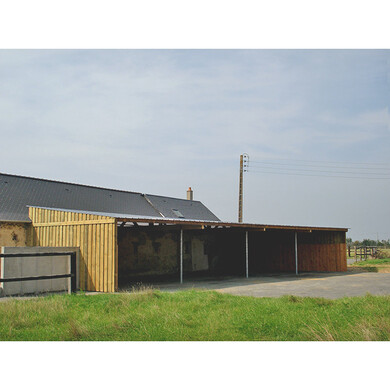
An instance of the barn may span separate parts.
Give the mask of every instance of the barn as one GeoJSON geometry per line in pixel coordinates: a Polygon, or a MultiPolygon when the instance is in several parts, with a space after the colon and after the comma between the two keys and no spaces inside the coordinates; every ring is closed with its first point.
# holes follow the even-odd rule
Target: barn
{"type": "Polygon", "coordinates": [[[200,202],[192,199],[192,190],[187,191],[187,199],[182,199],[95,187],[13,175],[0,174],[0,246],[80,247],[79,278],[79,288],[88,291],[112,292],[136,282],[148,282],[156,280],[182,280],[204,276],[217,277],[222,275],[247,277],[256,274],[319,271],[329,272],[346,271],[346,228],[269,225],[227,222],[222,221],[200,202]]]}

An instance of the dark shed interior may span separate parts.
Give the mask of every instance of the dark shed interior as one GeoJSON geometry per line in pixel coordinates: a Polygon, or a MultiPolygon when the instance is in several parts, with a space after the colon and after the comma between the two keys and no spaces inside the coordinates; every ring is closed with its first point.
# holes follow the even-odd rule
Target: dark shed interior
{"type": "Polygon", "coordinates": [[[126,226],[118,227],[118,275],[120,287],[139,282],[178,281],[180,270],[180,235],[183,228],[183,274],[185,279],[203,276],[215,277],[224,276],[246,276],[246,232],[248,232],[248,270],[250,276],[271,273],[288,273],[296,271],[295,254],[295,235],[297,231],[297,244],[298,268],[300,272],[313,271],[346,271],[346,254],[345,231],[339,230],[328,231],[322,230],[266,229],[252,229],[234,226],[211,227],[184,225],[151,225],[145,226],[126,226]]]}

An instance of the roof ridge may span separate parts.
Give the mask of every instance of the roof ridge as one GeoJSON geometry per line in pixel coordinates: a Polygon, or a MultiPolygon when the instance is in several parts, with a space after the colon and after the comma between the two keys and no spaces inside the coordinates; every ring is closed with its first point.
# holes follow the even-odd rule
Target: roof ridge
{"type": "MultiPolygon", "coordinates": [[[[143,193],[141,192],[125,190],[97,186],[85,184],[76,183],[72,182],[68,182],[57,180],[41,178],[29,176],[19,175],[0,172],[0,175],[22,178],[30,179],[49,182],[56,183],[72,185],[98,189],[113,191],[128,193],[143,195],[154,196],[162,197],[180,200],[185,200],[187,199],[171,197],[162,195],[148,194],[143,193]]],[[[194,202],[198,202],[200,201],[196,201],[194,202]]]]}
{"type": "Polygon", "coordinates": [[[175,197],[162,195],[148,194],[145,193],[144,195],[149,196],[155,196],[159,197],[172,199],[185,201],[194,202],[200,203],[203,204],[201,201],[197,200],[190,200],[183,198],[177,198],[175,197]]]}

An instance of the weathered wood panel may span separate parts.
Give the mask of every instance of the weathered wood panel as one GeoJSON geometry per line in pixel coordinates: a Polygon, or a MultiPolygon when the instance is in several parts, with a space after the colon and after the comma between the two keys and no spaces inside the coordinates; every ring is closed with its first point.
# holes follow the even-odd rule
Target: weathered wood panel
{"type": "Polygon", "coordinates": [[[117,268],[116,219],[114,218],[90,214],[52,210],[30,207],[29,212],[34,232],[33,237],[33,246],[40,246],[67,247],[80,247],[80,262],[79,266],[80,284],[80,288],[89,291],[114,292],[117,287],[117,268]]]}
{"type": "MultiPolygon", "coordinates": [[[[298,271],[309,271],[342,272],[347,271],[346,253],[345,232],[325,231],[314,231],[310,233],[298,232],[298,271]]],[[[249,269],[253,272],[295,272],[295,232],[275,231],[250,232],[249,237],[249,269]]]]}
{"type": "Polygon", "coordinates": [[[347,271],[346,251],[345,232],[323,232],[317,231],[310,233],[298,233],[298,269],[301,271],[318,271],[339,272],[343,272],[347,271]]]}

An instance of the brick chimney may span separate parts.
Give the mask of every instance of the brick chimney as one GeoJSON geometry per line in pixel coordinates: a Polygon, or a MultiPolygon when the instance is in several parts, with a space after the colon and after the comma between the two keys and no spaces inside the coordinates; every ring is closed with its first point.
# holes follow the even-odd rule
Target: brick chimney
{"type": "Polygon", "coordinates": [[[193,192],[190,186],[187,191],[187,200],[193,200],[193,192]]]}

